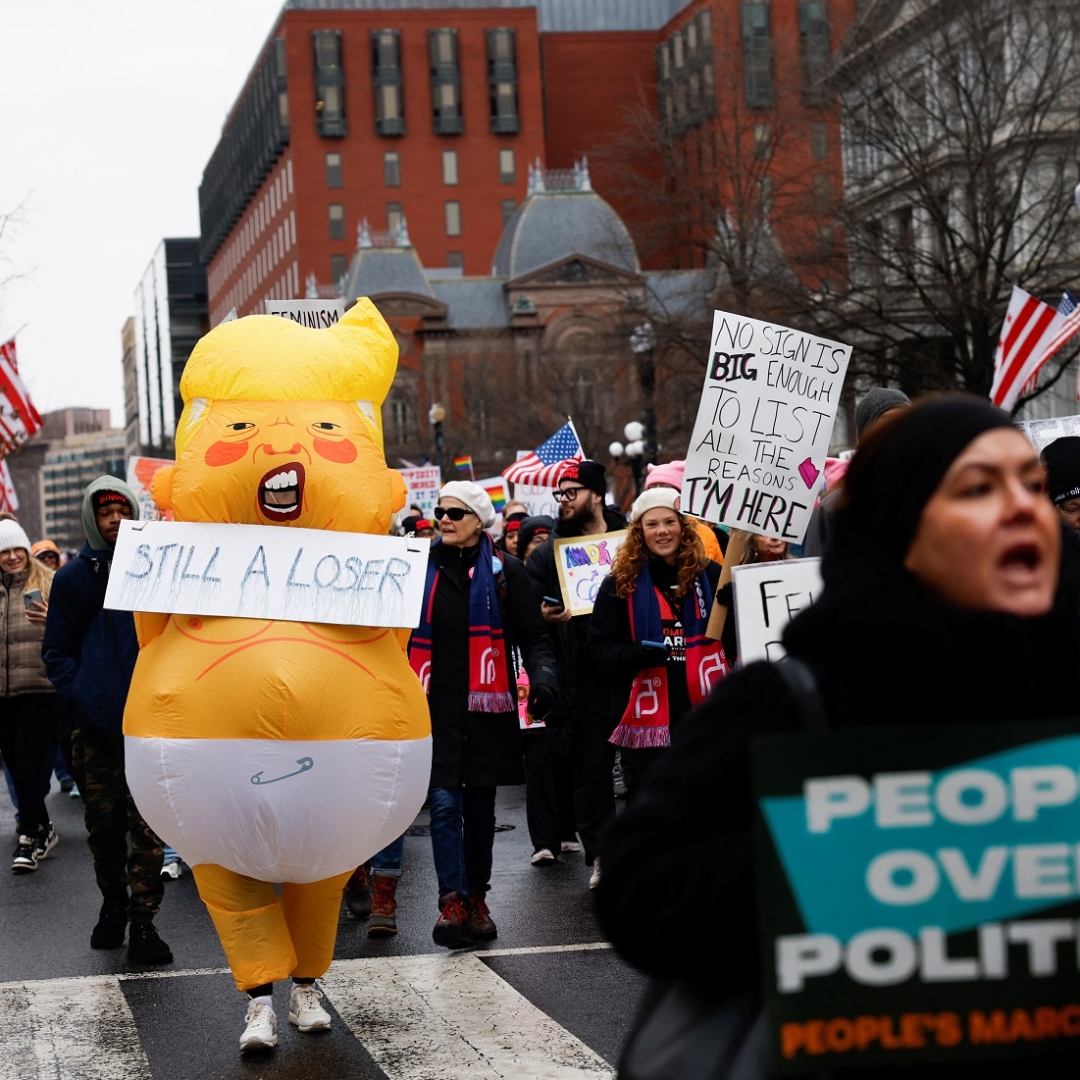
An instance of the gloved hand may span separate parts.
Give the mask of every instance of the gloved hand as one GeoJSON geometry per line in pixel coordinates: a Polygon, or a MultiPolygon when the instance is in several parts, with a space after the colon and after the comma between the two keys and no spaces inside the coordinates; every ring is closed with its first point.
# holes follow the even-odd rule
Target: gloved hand
{"type": "Polygon", "coordinates": [[[638,643],[630,647],[635,671],[651,667],[656,667],[665,663],[670,653],[668,647],[659,648],[638,643]]]}
{"type": "Polygon", "coordinates": [[[557,699],[556,689],[547,683],[531,684],[527,707],[529,715],[538,720],[544,720],[555,706],[557,699]]]}

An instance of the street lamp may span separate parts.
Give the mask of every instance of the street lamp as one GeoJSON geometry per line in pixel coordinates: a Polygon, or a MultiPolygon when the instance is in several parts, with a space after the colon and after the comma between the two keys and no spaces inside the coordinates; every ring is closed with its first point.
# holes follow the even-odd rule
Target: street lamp
{"type": "Polygon", "coordinates": [[[645,425],[638,421],[631,421],[624,426],[625,444],[614,440],[609,446],[609,453],[614,459],[625,458],[631,469],[634,478],[636,494],[640,494],[642,489],[642,478],[645,464],[647,460],[647,445],[644,439],[647,430],[645,425]]]}
{"type": "Polygon", "coordinates": [[[436,463],[440,471],[440,478],[444,473],[444,463],[443,459],[444,449],[443,423],[446,418],[447,411],[441,404],[436,402],[429,409],[428,417],[434,431],[436,458],[436,463]]]}
{"type": "Polygon", "coordinates": [[[656,335],[650,323],[646,321],[635,328],[630,337],[631,348],[637,358],[639,380],[643,395],[644,425],[637,426],[643,428],[633,441],[642,440],[644,445],[642,453],[647,461],[655,463],[657,455],[657,441],[655,403],[655,393],[656,375],[654,353],[656,345],[656,335]]]}

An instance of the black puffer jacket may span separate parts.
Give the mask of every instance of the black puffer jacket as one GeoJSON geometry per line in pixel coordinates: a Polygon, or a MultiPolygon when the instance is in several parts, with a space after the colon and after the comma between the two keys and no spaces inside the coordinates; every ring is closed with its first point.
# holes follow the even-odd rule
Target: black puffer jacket
{"type": "MultiPolygon", "coordinates": [[[[518,713],[469,713],[469,572],[475,564],[481,547],[462,549],[437,542],[431,549],[431,559],[441,570],[432,610],[432,650],[429,695],[433,737],[432,787],[513,784],[524,782],[518,713]]],[[[497,553],[504,566],[498,580],[501,619],[507,648],[505,659],[511,693],[515,693],[514,646],[520,651],[531,685],[556,687],[555,665],[546,630],[523,563],[504,552],[497,553]]]]}
{"type": "MultiPolygon", "coordinates": [[[[752,857],[753,801],[750,750],[755,735],[797,730],[801,712],[775,666],[759,662],[726,678],[653,768],[641,792],[609,832],[602,855],[603,877],[596,896],[603,931],[627,960],[652,974],[681,976],[723,998],[757,991],[761,976],[752,857]],[[712,942],[712,948],[672,947],[670,935],[642,930],[642,913],[655,909],[661,895],[665,926],[676,926],[682,942],[712,942]]],[[[1075,675],[1080,665],[1080,543],[1072,533],[1064,537],[1063,570],[1055,606],[1048,615],[1034,619],[957,609],[928,597],[912,577],[875,549],[857,543],[839,527],[823,563],[825,589],[819,602],[796,618],[783,636],[786,649],[813,669],[830,728],[963,723],[1076,716],[1075,675]]],[[[978,1066],[918,1067],[919,1080],[995,1080],[1022,1075],[1014,1062],[978,1066]]],[[[1078,1063],[1075,1052],[1066,1060],[1041,1059],[1033,1075],[1045,1078],[1073,1076],[1078,1063]]],[[[915,1068],[888,1071],[894,1077],[915,1076],[915,1068]]],[[[844,1076],[885,1075],[855,1069],[844,1076]]]]}

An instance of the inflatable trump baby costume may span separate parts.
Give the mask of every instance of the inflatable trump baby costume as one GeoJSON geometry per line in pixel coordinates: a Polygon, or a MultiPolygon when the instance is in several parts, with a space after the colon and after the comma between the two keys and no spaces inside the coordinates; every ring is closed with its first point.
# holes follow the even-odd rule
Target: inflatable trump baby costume
{"type": "MultiPolygon", "coordinates": [[[[430,721],[425,697],[402,649],[406,635],[391,629],[226,617],[136,613],[140,650],[125,714],[127,777],[145,820],[187,860],[219,935],[238,988],[251,996],[242,1050],[276,1045],[272,982],[293,977],[289,1019],[305,1032],[330,1026],[313,981],[326,972],[332,959],[342,887],[354,868],[405,831],[422,804],[430,774],[430,721]]],[[[405,504],[406,486],[384,461],[378,412],[394,377],[398,349],[390,329],[370,301],[362,299],[334,326],[316,331],[276,316],[252,316],[221,324],[198,343],[180,381],[185,404],[176,432],[176,465],[155,475],[152,496],[179,521],[252,524],[388,535],[393,513],[405,504]]]]}

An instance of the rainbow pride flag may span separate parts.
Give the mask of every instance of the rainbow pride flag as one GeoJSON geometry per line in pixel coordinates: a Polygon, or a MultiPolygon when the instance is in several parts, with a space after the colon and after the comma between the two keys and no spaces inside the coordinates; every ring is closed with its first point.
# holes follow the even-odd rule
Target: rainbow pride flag
{"type": "Polygon", "coordinates": [[[473,468],[473,464],[471,456],[455,457],[454,460],[454,465],[457,470],[461,472],[472,472],[473,468]]]}

